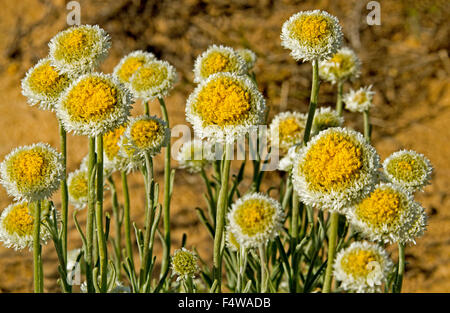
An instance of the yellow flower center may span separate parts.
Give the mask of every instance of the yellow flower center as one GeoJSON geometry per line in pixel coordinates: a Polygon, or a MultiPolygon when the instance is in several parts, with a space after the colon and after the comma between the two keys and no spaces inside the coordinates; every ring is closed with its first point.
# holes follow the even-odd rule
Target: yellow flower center
{"type": "Polygon", "coordinates": [[[140,148],[145,148],[154,143],[156,139],[160,136],[160,132],[162,127],[157,121],[153,120],[139,120],[132,125],[131,132],[131,136],[135,145],[140,148]]]}
{"type": "Polygon", "coordinates": [[[32,235],[33,231],[34,218],[29,211],[28,205],[25,201],[24,203],[15,205],[2,222],[6,230],[10,234],[16,234],[20,236],[32,235]]]}
{"type": "Polygon", "coordinates": [[[117,128],[107,133],[103,136],[103,145],[104,151],[109,160],[113,160],[116,156],[119,151],[120,148],[119,143],[120,138],[125,131],[126,129],[126,125],[122,125],[117,128]]]}
{"type": "Polygon", "coordinates": [[[331,32],[330,21],[326,17],[319,15],[309,15],[305,16],[302,16],[292,23],[290,29],[291,34],[300,42],[309,46],[315,46],[322,43],[327,39],[331,32]]]}
{"type": "Polygon", "coordinates": [[[119,78],[122,82],[129,82],[129,81],[131,77],[145,62],[145,58],[136,56],[137,57],[131,57],[127,58],[118,71],[117,74],[119,78]]]}
{"type": "Polygon", "coordinates": [[[359,219],[377,229],[381,228],[384,225],[388,225],[397,222],[401,212],[403,209],[401,205],[401,198],[394,190],[388,189],[376,189],[370,196],[362,201],[356,208],[355,212],[359,219]]]}
{"type": "Polygon", "coordinates": [[[333,69],[336,74],[348,72],[352,67],[354,65],[350,56],[345,54],[340,53],[336,53],[331,59],[330,62],[334,63],[336,65],[333,69]]]}
{"type": "Polygon", "coordinates": [[[30,88],[37,93],[41,93],[49,95],[56,95],[60,93],[68,83],[68,79],[65,75],[61,75],[51,66],[49,60],[34,69],[30,76],[29,81],[30,88]]]}
{"type": "Polygon", "coordinates": [[[49,170],[49,163],[46,157],[45,152],[38,149],[31,150],[26,150],[18,152],[17,154],[13,156],[10,165],[8,166],[11,174],[11,179],[16,183],[19,188],[24,187],[29,187],[40,183],[46,176],[49,170]]]}
{"type": "Polygon", "coordinates": [[[76,61],[82,58],[90,55],[93,47],[98,39],[94,30],[81,28],[76,28],[71,31],[66,33],[60,37],[57,48],[55,51],[55,58],[60,60],[64,60],[70,63],[71,62],[76,61]]]}
{"type": "Polygon", "coordinates": [[[321,114],[317,114],[314,118],[314,126],[313,126],[315,131],[318,132],[322,131],[331,127],[336,127],[340,126],[340,122],[333,114],[329,113],[319,113],[321,114]]]}
{"type": "Polygon", "coordinates": [[[104,79],[97,77],[88,77],[80,82],[70,90],[66,100],[65,105],[71,118],[76,121],[80,121],[84,122],[89,121],[97,121],[103,118],[114,110],[118,101],[117,96],[117,89],[104,79]]]}
{"type": "Polygon", "coordinates": [[[235,248],[239,250],[240,249],[240,245],[237,240],[234,234],[229,229],[228,232],[228,237],[229,243],[233,245],[235,248]]]}
{"type": "Polygon", "coordinates": [[[168,77],[168,71],[166,67],[156,62],[153,62],[141,67],[137,72],[135,77],[132,82],[133,88],[137,91],[141,91],[150,89],[156,87],[160,86],[168,77]]]}
{"type": "Polygon", "coordinates": [[[258,234],[263,233],[273,222],[273,217],[275,213],[275,209],[269,202],[259,199],[249,199],[239,206],[239,208],[235,211],[234,216],[235,221],[239,226],[243,234],[250,236],[254,236],[258,234]]]}
{"type": "Polygon", "coordinates": [[[368,101],[368,98],[366,93],[364,92],[361,92],[357,93],[354,97],[354,101],[359,104],[362,104],[368,101]]]}
{"type": "Polygon", "coordinates": [[[87,197],[88,193],[88,182],[86,172],[82,171],[72,178],[70,185],[68,188],[68,190],[71,196],[75,199],[79,199],[85,197],[87,197]]]}
{"type": "Polygon", "coordinates": [[[280,121],[279,128],[279,139],[281,143],[294,141],[300,139],[304,128],[301,126],[295,117],[290,117],[280,121]]]}
{"type": "Polygon", "coordinates": [[[234,64],[230,58],[219,51],[215,51],[210,53],[202,60],[201,69],[201,74],[203,77],[207,77],[215,73],[224,72],[232,72],[233,70],[234,64]]]}
{"type": "Polygon", "coordinates": [[[423,161],[419,159],[415,159],[412,155],[404,155],[400,157],[390,161],[387,167],[387,171],[397,179],[407,182],[413,181],[421,177],[424,173],[426,166],[423,161]]]}
{"type": "Polygon", "coordinates": [[[197,266],[196,258],[190,253],[186,251],[180,250],[174,255],[173,262],[174,270],[180,275],[188,275],[190,276],[195,274],[197,266]]]}
{"type": "Polygon", "coordinates": [[[366,277],[373,269],[371,266],[371,262],[377,262],[377,255],[371,251],[356,249],[351,251],[342,257],[341,261],[341,265],[343,269],[346,273],[355,277],[366,277]]]}
{"type": "Polygon", "coordinates": [[[197,101],[194,108],[197,113],[202,117],[204,124],[209,125],[216,125],[221,126],[238,124],[247,118],[251,109],[251,96],[249,92],[245,90],[242,86],[233,80],[227,77],[222,77],[208,83],[199,93],[197,101]]]}
{"type": "Polygon", "coordinates": [[[317,141],[308,151],[304,161],[299,169],[300,173],[304,175],[313,188],[317,190],[329,191],[344,188],[346,187],[359,177],[360,171],[363,165],[363,157],[361,148],[343,135],[335,133],[330,133],[317,141]]]}

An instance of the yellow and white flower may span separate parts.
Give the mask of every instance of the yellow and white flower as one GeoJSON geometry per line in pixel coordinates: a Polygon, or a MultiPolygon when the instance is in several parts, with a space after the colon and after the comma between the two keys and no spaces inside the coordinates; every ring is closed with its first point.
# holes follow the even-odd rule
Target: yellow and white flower
{"type": "Polygon", "coordinates": [[[197,139],[193,139],[182,144],[182,145],[176,159],[180,163],[180,168],[185,169],[190,173],[197,173],[206,167],[215,159],[215,155],[212,150],[212,145],[208,142],[197,139]]]}
{"type": "Polygon", "coordinates": [[[321,132],[310,140],[306,146],[301,148],[295,160],[292,172],[293,186],[299,197],[305,204],[322,209],[341,212],[353,203],[367,196],[376,182],[379,165],[379,157],[374,148],[370,146],[360,132],[338,127],[334,127],[321,132]]]}
{"type": "Polygon", "coordinates": [[[330,59],[319,61],[319,74],[322,79],[331,83],[334,84],[348,80],[356,79],[360,74],[361,62],[353,50],[347,47],[343,47],[338,50],[330,59]]]}
{"type": "Polygon", "coordinates": [[[68,87],[58,102],[56,112],[58,117],[66,130],[74,133],[78,135],[84,135],[92,137],[104,134],[109,131],[127,122],[133,101],[132,94],[114,76],[97,73],[92,73],[81,76],[68,87]]]}
{"type": "Polygon", "coordinates": [[[411,192],[422,190],[424,186],[430,184],[431,176],[433,169],[430,161],[423,155],[411,150],[402,150],[394,153],[387,158],[383,163],[384,172],[389,180],[393,183],[401,186],[411,192]]]}
{"type": "MultiPolygon", "coordinates": [[[[6,247],[15,249],[16,250],[22,250],[28,247],[31,252],[33,244],[34,214],[33,216],[34,206],[29,206],[28,202],[24,201],[13,203],[4,209],[0,217],[0,239],[6,247]]],[[[45,244],[50,237],[50,234],[47,227],[40,227],[40,239],[42,244],[45,244]]]]}
{"type": "Polygon", "coordinates": [[[343,96],[343,100],[346,109],[352,112],[357,112],[362,113],[365,111],[369,110],[372,105],[373,97],[376,93],[371,90],[372,86],[363,87],[356,91],[352,89],[348,93],[343,96]]]}
{"type": "Polygon", "coordinates": [[[64,168],[62,161],[62,155],[47,144],[41,143],[19,147],[15,149],[8,154],[0,165],[1,182],[9,195],[13,196],[16,200],[23,199],[31,202],[48,198],[58,189],[60,182],[63,176],[64,168]]]}
{"type": "Polygon", "coordinates": [[[191,123],[197,136],[201,139],[207,139],[213,142],[227,143],[232,143],[239,137],[243,136],[256,126],[263,123],[266,107],[264,98],[250,78],[228,73],[218,73],[208,77],[207,79],[201,82],[189,97],[186,104],[186,120],[191,123]]]}
{"type": "Polygon", "coordinates": [[[237,75],[244,75],[247,71],[246,61],[232,48],[223,46],[211,45],[208,49],[201,54],[195,61],[194,68],[194,82],[199,83],[216,73],[233,73],[237,75]]]}
{"type": "Polygon", "coordinates": [[[38,105],[39,109],[53,111],[55,104],[60,96],[69,85],[70,83],[70,78],[65,74],[60,74],[51,64],[50,59],[46,58],[41,60],[27,72],[25,78],[21,81],[22,93],[27,98],[29,105],[38,105]]]}
{"type": "Polygon", "coordinates": [[[269,127],[270,141],[272,146],[278,147],[281,154],[286,154],[289,149],[294,145],[302,143],[304,135],[304,131],[306,124],[306,115],[298,112],[292,112],[288,111],[277,114],[273,119],[269,127]]]}
{"type": "Polygon", "coordinates": [[[336,257],[334,265],[334,275],[336,279],[341,282],[341,287],[347,291],[352,291],[360,293],[369,293],[380,292],[383,284],[387,282],[387,277],[391,271],[393,264],[386,251],[376,244],[365,242],[354,242],[347,248],[339,252],[336,257]]]}
{"type": "Polygon", "coordinates": [[[173,255],[171,265],[173,274],[178,276],[177,281],[184,280],[188,278],[195,278],[195,275],[199,272],[198,259],[196,255],[192,252],[188,250],[183,247],[183,248],[176,250],[173,255]]]}
{"type": "Polygon", "coordinates": [[[234,234],[239,245],[248,248],[255,248],[266,244],[277,236],[281,230],[284,217],[284,213],[279,202],[272,198],[260,193],[251,193],[240,198],[232,205],[232,209],[227,215],[230,227],[230,231],[234,234]]]}
{"type": "Polygon", "coordinates": [[[76,210],[81,210],[87,205],[88,201],[88,172],[86,168],[81,168],[73,172],[69,173],[67,182],[69,199],[70,203],[73,204],[76,210]]]}
{"type": "Polygon", "coordinates": [[[116,67],[114,68],[113,75],[117,77],[120,82],[126,85],[128,85],[133,74],[141,67],[151,61],[156,60],[156,58],[153,54],[149,52],[145,52],[141,50],[137,50],[130,53],[122,58],[116,67]]]}
{"type": "Polygon", "coordinates": [[[374,241],[379,241],[385,243],[391,243],[398,242],[403,244],[415,242],[414,238],[421,235],[425,229],[426,222],[423,218],[424,211],[420,204],[414,201],[412,195],[403,188],[389,183],[379,183],[370,194],[348,210],[347,215],[351,223],[366,236],[374,241]]]}
{"type": "Polygon", "coordinates": [[[333,127],[341,127],[344,122],[344,117],[340,116],[338,112],[328,107],[318,109],[315,113],[311,133],[315,135],[326,129],[333,127]]]}
{"type": "Polygon", "coordinates": [[[75,76],[86,73],[92,72],[99,63],[106,57],[111,46],[110,36],[101,28],[97,25],[83,25],[79,26],[74,26],[60,32],[49,41],[49,55],[53,65],[59,72],[68,74],[71,76],[75,76]]]}
{"type": "Polygon", "coordinates": [[[255,64],[257,59],[256,55],[252,50],[248,49],[237,49],[236,52],[244,59],[246,63],[247,71],[249,71],[253,68],[255,64]]]}
{"type": "Polygon", "coordinates": [[[240,249],[240,245],[236,238],[237,237],[233,232],[231,228],[232,227],[227,226],[226,229],[226,245],[231,251],[238,252],[240,249]]]}
{"type": "Polygon", "coordinates": [[[315,10],[313,11],[303,11],[295,14],[288,19],[282,26],[281,41],[283,47],[291,50],[291,56],[297,61],[301,60],[305,61],[320,60],[330,57],[341,47],[343,36],[342,29],[337,18],[324,11],[315,10]]]}

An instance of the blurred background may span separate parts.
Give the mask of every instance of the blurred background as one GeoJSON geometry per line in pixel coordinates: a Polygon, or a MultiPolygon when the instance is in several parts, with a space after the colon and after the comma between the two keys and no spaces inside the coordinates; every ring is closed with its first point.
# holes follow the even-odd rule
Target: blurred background
{"type": "MultiPolygon", "coordinates": [[[[400,149],[412,149],[424,154],[430,159],[435,169],[432,182],[416,199],[422,203],[430,217],[428,230],[415,246],[406,249],[407,266],[404,292],[450,292],[450,144],[450,62],[449,58],[450,2],[443,0],[381,0],[381,25],[368,25],[366,19],[368,12],[366,0],[330,0],[316,1],[270,0],[197,0],[161,1],[128,0],[94,1],[81,0],[81,24],[97,24],[111,34],[112,46],[109,56],[100,69],[109,74],[122,56],[136,49],[146,50],[176,66],[180,79],[166,101],[172,125],[187,124],[184,114],[185,100],[194,87],[192,69],[195,58],[212,43],[253,50],[259,56],[255,69],[257,80],[270,108],[269,120],[274,114],[288,109],[306,112],[311,81],[309,64],[297,64],[280,45],[281,25],[293,14],[302,10],[323,9],[338,17],[343,28],[345,44],[355,50],[363,62],[362,75],[358,81],[346,84],[344,90],[372,84],[376,94],[372,111],[373,143],[382,159],[400,149]]],[[[25,97],[21,95],[20,81],[31,66],[48,54],[48,41],[58,32],[66,28],[66,0],[26,0],[18,1],[0,0],[0,160],[15,147],[42,141],[59,148],[57,121],[54,114],[27,105],[25,97]]],[[[179,248],[182,234],[187,233],[187,248],[195,247],[205,260],[211,260],[212,242],[196,216],[195,207],[206,207],[201,195],[204,191],[201,179],[180,170],[176,175],[172,205],[173,249],[179,248]]],[[[0,292],[32,292],[32,256],[30,252],[18,252],[0,245],[0,292]]],[[[130,178],[132,219],[142,226],[144,201],[142,176],[137,173],[130,178]]],[[[56,261],[53,246],[50,242],[43,250],[46,291],[58,291],[56,261]]],[[[70,135],[68,139],[68,172],[75,170],[87,152],[87,138],[70,135]]],[[[320,88],[319,106],[333,106],[335,100],[334,87],[324,82],[320,88]]],[[[69,226],[69,250],[82,247],[77,232],[72,222],[69,226]]],[[[346,124],[362,132],[362,117],[345,112],[346,124]]],[[[156,174],[161,182],[163,174],[162,157],[155,159],[156,174]]],[[[12,201],[0,187],[0,208],[4,208],[12,201]]],[[[264,188],[268,188],[279,180],[279,173],[267,173],[271,178],[264,188]]],[[[155,114],[160,114],[158,103],[152,103],[150,109],[155,114]]],[[[137,102],[132,114],[142,114],[142,106],[137,102]]],[[[59,193],[53,199],[59,206],[59,193]]],[[[110,211],[110,202],[106,201],[105,209],[110,211]]],[[[159,244],[154,252],[161,254],[159,244]]],[[[79,220],[85,220],[83,211],[79,220]]]]}

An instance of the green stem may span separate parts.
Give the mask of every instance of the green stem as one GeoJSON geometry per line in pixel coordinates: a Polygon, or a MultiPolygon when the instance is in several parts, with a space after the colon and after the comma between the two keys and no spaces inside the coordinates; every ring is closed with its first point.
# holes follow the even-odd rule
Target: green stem
{"type": "Polygon", "coordinates": [[[64,166],[63,176],[61,180],[61,206],[62,228],[61,234],[62,242],[62,252],[65,263],[67,264],[67,240],[68,218],[68,196],[66,168],[67,164],[67,151],[66,132],[63,126],[60,123],[59,127],[60,133],[60,149],[61,149],[63,168],[64,166]]]}
{"type": "MultiPolygon", "coordinates": [[[[161,264],[161,278],[168,268],[170,263],[170,250],[171,246],[170,225],[170,214],[171,182],[171,168],[170,164],[171,156],[171,151],[170,138],[167,145],[165,148],[164,173],[164,200],[163,204],[164,220],[164,236],[165,244],[163,250],[163,256],[161,264]]],[[[158,98],[160,105],[164,121],[167,123],[167,128],[170,128],[169,119],[167,109],[164,101],[162,98],[158,98]]]]}
{"type": "Polygon", "coordinates": [[[328,248],[328,258],[325,276],[324,284],[323,289],[323,293],[328,293],[331,291],[331,287],[333,275],[333,266],[335,255],[338,236],[339,213],[335,212],[331,212],[330,225],[329,235],[328,248]]]}
{"type": "Polygon", "coordinates": [[[33,236],[33,249],[34,271],[34,293],[43,293],[42,270],[41,261],[42,263],[41,254],[40,233],[41,215],[41,205],[40,201],[36,201],[34,207],[34,213],[33,236]]]}
{"type": "Polygon", "coordinates": [[[343,81],[339,81],[337,84],[337,94],[336,109],[337,113],[341,116],[342,116],[343,110],[343,81]]]}
{"type": "Polygon", "coordinates": [[[145,154],[146,174],[147,176],[145,180],[146,186],[145,185],[146,203],[145,230],[144,239],[144,243],[143,256],[141,264],[141,268],[143,276],[140,284],[144,284],[146,280],[148,275],[147,270],[149,267],[149,261],[151,258],[150,242],[151,234],[151,230],[153,222],[154,216],[154,202],[153,204],[154,198],[153,173],[153,166],[152,159],[147,151],[145,154]]]}
{"type": "Polygon", "coordinates": [[[95,201],[95,190],[94,181],[92,176],[96,162],[95,147],[95,137],[91,137],[93,138],[89,138],[89,144],[88,167],[88,208],[86,226],[86,245],[85,250],[86,272],[87,288],[89,293],[94,292],[93,279],[92,275],[93,267],[93,254],[94,232],[95,201]]]}
{"type": "Polygon", "coordinates": [[[221,177],[221,184],[218,201],[217,200],[216,221],[216,226],[214,240],[213,271],[215,279],[217,282],[217,287],[215,291],[219,293],[221,292],[222,264],[222,256],[221,251],[223,234],[225,222],[225,215],[227,207],[228,193],[228,185],[231,161],[230,156],[230,151],[232,147],[228,147],[228,145],[225,145],[225,150],[223,162],[224,163],[223,170],[221,177]]]}
{"type": "Polygon", "coordinates": [[[96,209],[95,216],[96,220],[97,236],[99,253],[100,265],[100,289],[103,293],[107,291],[107,249],[103,225],[103,190],[104,186],[103,177],[103,136],[99,135],[97,138],[97,182],[96,205],[96,209]]]}
{"type": "Polygon", "coordinates": [[[147,116],[151,115],[150,114],[149,108],[149,104],[148,101],[145,101],[144,104],[144,114],[147,116]]]}
{"type": "Polygon", "coordinates": [[[309,140],[315,112],[317,104],[318,99],[319,87],[320,86],[318,70],[318,62],[317,60],[313,60],[312,65],[313,69],[312,78],[312,84],[310,100],[309,109],[306,126],[305,125],[304,138],[304,143],[306,144],[309,140]]]}
{"type": "Polygon", "coordinates": [[[398,254],[399,252],[398,261],[399,259],[398,268],[397,278],[396,280],[394,293],[401,293],[402,287],[403,279],[405,268],[405,245],[400,243],[398,243],[398,254]]]}
{"type": "Polygon", "coordinates": [[[363,113],[364,121],[364,136],[368,143],[372,142],[371,141],[371,128],[370,121],[369,110],[365,110],[363,113]]]}
{"type": "Polygon", "coordinates": [[[129,192],[128,187],[127,176],[126,172],[122,171],[121,173],[122,185],[124,200],[124,224],[125,240],[126,250],[127,256],[134,265],[133,257],[133,253],[131,237],[131,232],[130,209],[130,203],[129,192]]]}
{"type": "Polygon", "coordinates": [[[267,292],[268,280],[267,266],[266,257],[266,250],[264,245],[260,245],[259,247],[259,251],[261,264],[261,293],[265,293],[267,292]]]}
{"type": "Polygon", "coordinates": [[[116,258],[115,263],[116,273],[119,281],[121,276],[121,261],[122,257],[121,255],[122,245],[121,224],[120,210],[115,183],[111,175],[110,177],[109,175],[108,180],[111,189],[112,207],[115,223],[115,242],[114,240],[115,246],[116,258]]]}

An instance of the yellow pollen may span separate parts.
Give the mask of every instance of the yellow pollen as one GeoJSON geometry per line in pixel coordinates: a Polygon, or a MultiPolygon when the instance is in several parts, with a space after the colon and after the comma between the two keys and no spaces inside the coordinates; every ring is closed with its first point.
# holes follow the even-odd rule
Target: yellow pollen
{"type": "Polygon", "coordinates": [[[361,148],[356,145],[350,140],[341,134],[331,133],[319,139],[308,151],[304,161],[299,169],[301,175],[305,176],[307,181],[310,183],[312,188],[319,190],[329,191],[344,188],[346,187],[359,177],[360,171],[363,166],[363,157],[361,148]]]}
{"type": "Polygon", "coordinates": [[[10,234],[16,234],[20,236],[32,235],[33,231],[34,218],[29,211],[28,205],[25,201],[24,203],[15,205],[2,222],[6,230],[10,234]]]}
{"type": "Polygon", "coordinates": [[[376,189],[370,196],[362,201],[356,208],[355,212],[358,217],[372,227],[378,229],[385,225],[389,225],[396,222],[400,216],[402,210],[400,196],[395,191],[388,189],[376,189]]]}
{"type": "Polygon", "coordinates": [[[331,29],[329,24],[330,22],[326,17],[318,15],[310,15],[306,16],[302,16],[291,24],[290,30],[294,37],[300,42],[310,46],[315,46],[321,43],[326,40],[330,33],[331,29]]]}
{"type": "Polygon", "coordinates": [[[126,125],[122,125],[117,128],[107,133],[103,136],[103,145],[106,156],[111,160],[116,156],[119,151],[120,148],[119,143],[120,138],[125,131],[126,129],[126,125]]]}
{"type": "Polygon", "coordinates": [[[51,66],[49,60],[34,69],[30,76],[29,81],[30,88],[34,91],[39,93],[48,94],[59,94],[68,82],[66,75],[59,75],[57,71],[51,66]]]}
{"type": "Polygon", "coordinates": [[[129,82],[129,81],[131,77],[145,62],[145,58],[136,56],[138,57],[130,57],[124,62],[120,68],[117,73],[118,76],[122,82],[129,82]]]}
{"type": "Polygon", "coordinates": [[[371,251],[356,249],[344,255],[341,261],[341,265],[343,269],[346,273],[354,276],[355,277],[366,277],[373,269],[371,266],[371,262],[377,262],[377,255],[371,251]]]}
{"type": "Polygon", "coordinates": [[[70,186],[69,185],[68,190],[71,196],[75,199],[79,199],[85,197],[87,197],[88,193],[88,182],[86,172],[82,172],[84,171],[78,173],[78,175],[72,178],[70,186]]]}
{"type": "Polygon", "coordinates": [[[48,169],[48,161],[44,152],[36,149],[32,150],[28,150],[22,151],[17,154],[13,156],[9,168],[11,175],[12,180],[15,181],[19,188],[22,187],[29,187],[40,183],[45,177],[47,173],[48,169]]]}
{"type": "Polygon", "coordinates": [[[63,35],[58,42],[58,46],[55,52],[55,59],[63,59],[68,62],[76,61],[83,57],[89,56],[94,45],[97,39],[95,35],[97,33],[93,30],[87,29],[77,28],[63,35]]]}
{"type": "Polygon", "coordinates": [[[206,58],[202,60],[201,69],[201,74],[203,77],[207,77],[213,74],[220,72],[233,72],[233,63],[228,56],[220,52],[216,51],[208,54],[206,58]]]}
{"type": "Polygon", "coordinates": [[[279,138],[281,142],[285,142],[290,140],[288,139],[298,139],[301,135],[303,131],[303,127],[300,125],[295,117],[291,117],[284,120],[280,121],[279,128],[279,138]]]}
{"type": "Polygon", "coordinates": [[[364,92],[361,92],[357,93],[354,97],[354,101],[358,103],[358,104],[362,104],[366,102],[367,100],[368,102],[368,98],[366,93],[364,92]]]}
{"type": "Polygon", "coordinates": [[[145,148],[154,143],[159,136],[160,131],[162,126],[157,121],[153,120],[139,120],[132,125],[131,136],[136,146],[140,148],[145,148]]]}
{"type": "Polygon", "coordinates": [[[110,83],[99,77],[88,77],[77,84],[69,93],[65,102],[65,105],[69,114],[73,120],[85,122],[90,121],[95,121],[99,120],[114,110],[117,103],[117,90],[110,83]]]}
{"type": "Polygon", "coordinates": [[[210,82],[199,92],[197,102],[195,105],[195,110],[202,118],[205,125],[216,125],[221,126],[238,124],[247,118],[251,109],[251,94],[240,85],[232,79],[226,77],[222,77],[210,82]]]}
{"type": "Polygon", "coordinates": [[[147,90],[151,88],[157,87],[161,85],[168,77],[168,72],[166,67],[156,62],[153,62],[141,67],[137,72],[135,79],[134,77],[132,83],[134,89],[138,91],[147,90]]]}
{"type": "Polygon", "coordinates": [[[408,155],[404,155],[399,158],[394,159],[390,161],[387,167],[387,172],[394,176],[397,179],[407,182],[413,181],[419,178],[424,174],[426,165],[420,159],[416,159],[412,156],[408,155]]]}
{"type": "Polygon", "coordinates": [[[228,231],[229,232],[228,235],[229,242],[237,249],[239,250],[240,249],[240,245],[237,240],[234,234],[232,233],[234,232],[228,231]]]}
{"type": "Polygon", "coordinates": [[[235,211],[234,216],[236,222],[239,226],[243,234],[250,236],[254,236],[258,234],[263,233],[273,222],[273,216],[275,213],[275,208],[268,202],[263,200],[257,199],[249,199],[239,206],[239,208],[235,211]]]}
{"type": "Polygon", "coordinates": [[[173,262],[174,270],[180,275],[191,275],[195,274],[197,268],[196,259],[192,254],[186,251],[180,250],[175,254],[173,258],[173,262]]]}

